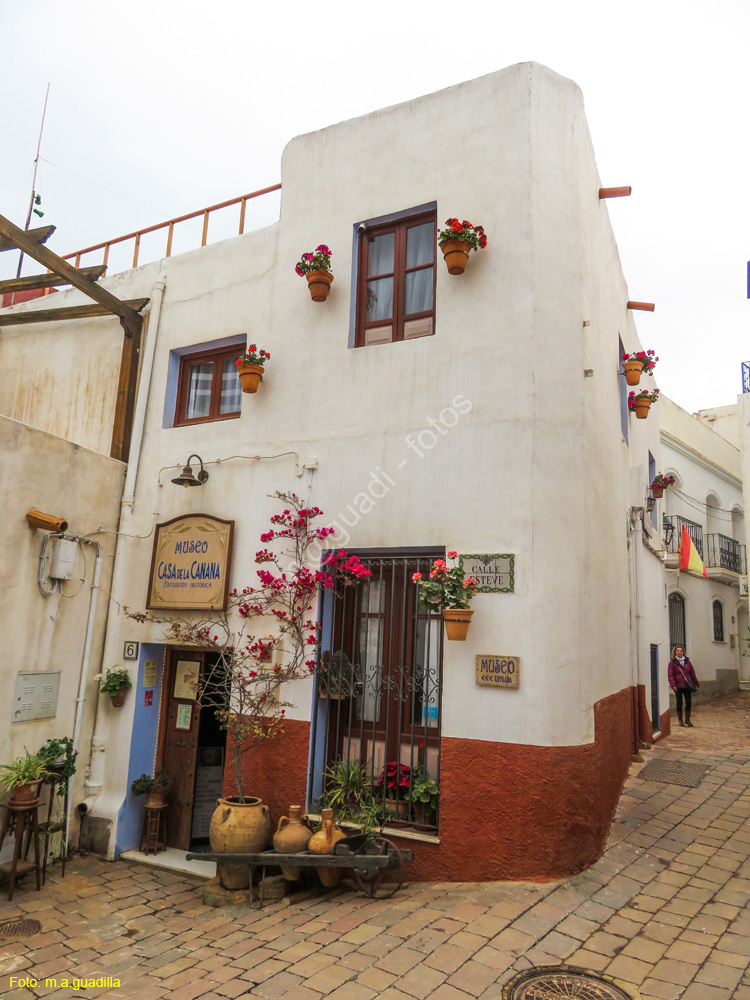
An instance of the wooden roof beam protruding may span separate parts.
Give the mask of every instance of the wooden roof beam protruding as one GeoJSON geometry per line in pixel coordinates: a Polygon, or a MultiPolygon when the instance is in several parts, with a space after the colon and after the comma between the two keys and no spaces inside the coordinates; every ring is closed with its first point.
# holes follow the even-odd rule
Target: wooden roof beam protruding
{"type": "Polygon", "coordinates": [[[655,304],[653,303],[634,301],[627,301],[627,308],[631,310],[636,310],[653,312],[655,309],[655,304]]]}
{"type": "MultiPolygon", "coordinates": [[[[50,225],[30,230],[21,230],[29,239],[33,241],[35,245],[40,245],[46,242],[55,231],[56,227],[54,225],[50,225]]],[[[19,247],[15,240],[3,234],[3,238],[0,238],[0,252],[19,249],[19,247]]]]}
{"type": "MultiPolygon", "coordinates": [[[[21,312],[5,314],[0,311],[0,328],[4,327],[73,319],[82,319],[100,316],[113,315],[107,307],[97,304],[87,304],[82,305],[43,310],[30,310],[21,312]]],[[[126,300],[122,304],[137,314],[149,302],[148,298],[126,300]]]]}
{"type": "MultiPolygon", "coordinates": [[[[0,294],[40,290],[70,284],[69,279],[52,273],[0,280],[0,294]]],[[[107,266],[102,264],[79,268],[79,273],[84,274],[95,282],[106,273],[107,266]]]]}
{"type": "Polygon", "coordinates": [[[65,278],[76,288],[83,292],[110,312],[120,317],[126,336],[133,336],[133,331],[141,328],[142,317],[133,309],[64,260],[31,237],[30,233],[21,229],[0,214],[0,236],[14,242],[15,246],[60,276],[65,278]]]}
{"type": "Polygon", "coordinates": [[[622,186],[624,187],[599,188],[599,200],[610,198],[631,196],[632,188],[629,186],[622,186]]]}

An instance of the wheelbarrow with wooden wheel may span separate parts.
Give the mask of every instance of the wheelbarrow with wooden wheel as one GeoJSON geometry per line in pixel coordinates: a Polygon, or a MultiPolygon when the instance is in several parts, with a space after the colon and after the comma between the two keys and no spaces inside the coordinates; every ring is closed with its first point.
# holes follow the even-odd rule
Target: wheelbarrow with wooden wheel
{"type": "Polygon", "coordinates": [[[350,869],[356,883],[362,892],[373,898],[388,898],[394,895],[402,885],[405,877],[404,862],[413,860],[411,850],[401,850],[391,841],[384,837],[362,834],[357,834],[340,839],[334,847],[334,856],[343,860],[350,859],[352,863],[350,869]]]}

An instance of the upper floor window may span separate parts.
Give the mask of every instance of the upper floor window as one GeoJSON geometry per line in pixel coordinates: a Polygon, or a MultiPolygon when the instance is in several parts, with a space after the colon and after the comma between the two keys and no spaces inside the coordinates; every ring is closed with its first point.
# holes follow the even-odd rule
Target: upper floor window
{"type": "Polygon", "coordinates": [[[713,625],[714,641],[723,642],[724,640],[723,613],[723,608],[721,602],[716,599],[713,603],[713,625]]]}
{"type": "Polygon", "coordinates": [[[180,359],[176,407],[174,421],[174,426],[239,417],[241,412],[242,391],[235,361],[240,353],[236,347],[232,347],[183,355],[180,359]]]}
{"type": "Polygon", "coordinates": [[[435,314],[434,303],[435,297],[436,213],[432,211],[369,228],[360,235],[357,286],[357,317],[355,346],[367,346],[427,336],[434,333],[435,314]]]}

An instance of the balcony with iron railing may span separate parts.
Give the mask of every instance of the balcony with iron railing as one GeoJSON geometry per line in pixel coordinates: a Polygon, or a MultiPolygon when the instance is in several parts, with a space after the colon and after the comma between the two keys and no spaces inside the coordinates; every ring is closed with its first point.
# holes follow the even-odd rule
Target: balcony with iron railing
{"type": "Polygon", "coordinates": [[[738,584],[738,576],[746,574],[746,549],[744,545],[732,538],[719,533],[711,533],[706,535],[706,558],[705,563],[709,576],[722,582],[738,584]]]}
{"type": "Polygon", "coordinates": [[[665,515],[663,517],[663,524],[665,529],[669,529],[670,525],[673,530],[665,532],[665,547],[667,555],[666,560],[667,566],[677,567],[678,558],[677,554],[679,550],[683,526],[685,528],[702,560],[704,551],[703,540],[703,529],[701,525],[695,522],[677,515],[665,515]]]}

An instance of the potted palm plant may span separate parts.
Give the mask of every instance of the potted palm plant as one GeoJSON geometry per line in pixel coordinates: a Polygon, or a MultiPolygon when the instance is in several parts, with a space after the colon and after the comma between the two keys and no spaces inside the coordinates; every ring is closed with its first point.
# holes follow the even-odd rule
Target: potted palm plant
{"type": "Polygon", "coordinates": [[[487,238],[481,225],[476,226],[467,220],[460,221],[456,218],[450,218],[445,223],[446,227],[438,235],[438,242],[449,272],[453,275],[458,275],[463,273],[466,267],[470,251],[487,248],[487,238]]]}
{"type": "Polygon", "coordinates": [[[455,562],[458,554],[454,551],[450,551],[446,554],[455,564],[449,569],[443,559],[434,560],[429,580],[424,580],[419,572],[413,574],[412,580],[418,584],[421,599],[427,604],[441,610],[448,640],[465,641],[473,613],[468,605],[476,594],[478,586],[476,580],[470,577],[464,577],[461,564],[455,562]]]}
{"type": "Polygon", "coordinates": [[[311,295],[313,301],[319,302],[327,300],[333,278],[331,270],[331,256],[332,252],[325,244],[321,244],[312,252],[303,253],[300,260],[295,266],[295,270],[298,275],[306,277],[311,295]]]}
{"type": "Polygon", "coordinates": [[[14,805],[32,805],[38,802],[40,785],[49,772],[46,759],[38,753],[32,755],[26,749],[22,755],[9,764],[0,765],[2,785],[11,793],[9,804],[14,805]]]}
{"type": "Polygon", "coordinates": [[[133,686],[127,668],[116,666],[112,668],[106,667],[104,673],[96,675],[96,679],[101,680],[100,692],[109,694],[113,707],[122,707],[128,690],[133,686]]]}

